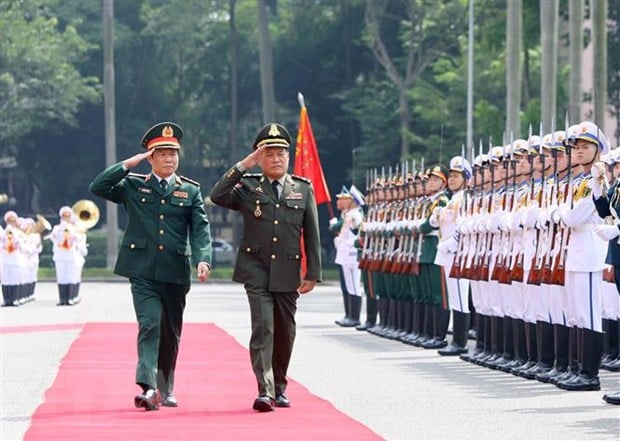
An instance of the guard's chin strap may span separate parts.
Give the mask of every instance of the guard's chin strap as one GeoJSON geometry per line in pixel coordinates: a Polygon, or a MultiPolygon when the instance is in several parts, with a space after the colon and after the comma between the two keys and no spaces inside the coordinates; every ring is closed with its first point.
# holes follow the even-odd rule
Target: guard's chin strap
{"type": "MultiPolygon", "coordinates": [[[[596,160],[597,154],[595,153],[591,161],[587,163],[583,164],[580,164],[584,166],[589,166],[593,164],[596,160]]],[[[575,167],[574,165],[573,167],[575,167]]]]}

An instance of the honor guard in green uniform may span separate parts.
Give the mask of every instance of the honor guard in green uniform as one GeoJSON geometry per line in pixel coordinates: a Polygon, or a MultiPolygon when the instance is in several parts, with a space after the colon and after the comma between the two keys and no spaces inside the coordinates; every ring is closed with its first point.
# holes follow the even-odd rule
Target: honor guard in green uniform
{"type": "Polygon", "coordinates": [[[179,164],[180,141],[183,135],[182,128],[173,123],[163,122],[154,126],[142,137],[141,145],[147,150],[107,168],[96,177],[90,185],[90,190],[93,194],[124,206],[128,216],[128,222],[114,272],[130,279],[134,307],[138,323],[138,362],[136,372],[136,382],[144,391],[134,398],[134,406],[156,411],[160,405],[176,408],[177,402],[173,394],[174,377],[186,297],[191,284],[192,262],[196,266],[198,280],[206,281],[210,272],[212,249],[210,229],[199,184],[175,173],[179,164]],[[151,164],[152,170],[147,176],[129,172],[145,159],[151,164]]]}
{"type": "Polygon", "coordinates": [[[229,169],[214,186],[210,196],[213,203],[240,212],[244,219],[243,236],[240,244],[232,280],[244,284],[250,308],[252,329],[249,347],[251,362],[258,386],[258,397],[254,400],[253,409],[262,412],[272,411],[275,407],[290,407],[290,402],[285,394],[287,383],[286,377],[296,332],[295,316],[298,297],[311,291],[321,279],[320,242],[317,210],[313,188],[310,181],[304,178],[288,174],[290,135],[284,126],[278,123],[269,123],[260,130],[253,145],[253,152],[229,169]],[[254,165],[259,165],[263,173],[245,174],[254,165]],[[302,266],[302,255],[305,251],[306,262],[305,275],[302,266]]]}

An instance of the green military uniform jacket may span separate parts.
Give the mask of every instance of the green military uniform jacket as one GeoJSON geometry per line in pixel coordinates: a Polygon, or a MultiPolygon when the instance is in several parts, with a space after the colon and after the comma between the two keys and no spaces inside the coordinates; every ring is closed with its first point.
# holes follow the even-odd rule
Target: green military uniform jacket
{"type": "Polygon", "coordinates": [[[307,269],[304,279],[317,281],[321,280],[321,259],[319,230],[317,209],[312,185],[307,179],[288,174],[286,176],[280,199],[275,196],[267,178],[261,174],[244,174],[235,165],[222,176],[213,188],[210,197],[213,203],[234,210],[240,211],[244,220],[243,236],[240,243],[233,278],[236,282],[253,285],[271,292],[291,292],[296,290],[301,282],[301,252],[302,236],[307,262],[307,269]]]}
{"type": "Polygon", "coordinates": [[[212,249],[210,228],[199,184],[186,178],[175,175],[164,193],[157,181],[150,174],[142,175],[131,173],[124,169],[120,162],[102,171],[90,185],[90,190],[93,194],[116,203],[123,204],[128,215],[128,223],[114,271],[116,274],[127,277],[143,278],[160,282],[179,284],[190,284],[192,267],[201,262],[211,263],[212,249]]]}
{"type": "Polygon", "coordinates": [[[423,239],[419,261],[421,263],[433,264],[435,260],[439,239],[438,235],[439,227],[431,225],[429,221],[431,215],[434,209],[438,207],[442,207],[446,206],[449,200],[448,194],[444,191],[440,191],[430,197],[430,206],[425,220],[420,227],[420,233],[423,234],[423,239]]]}

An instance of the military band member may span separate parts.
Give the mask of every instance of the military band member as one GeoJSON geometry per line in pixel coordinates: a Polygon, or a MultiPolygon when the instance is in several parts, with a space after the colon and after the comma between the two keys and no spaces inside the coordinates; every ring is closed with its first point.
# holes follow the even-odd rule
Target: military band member
{"type": "Polygon", "coordinates": [[[321,278],[320,243],[317,210],[313,188],[309,180],[287,173],[291,137],[284,126],[274,122],[266,125],[258,131],[251,153],[228,170],[211,190],[211,200],[216,204],[240,212],[244,220],[243,232],[232,280],[244,284],[250,308],[252,332],[249,345],[250,357],[258,388],[258,397],[254,400],[253,409],[262,412],[272,411],[275,407],[290,407],[290,401],[286,395],[287,373],[296,333],[295,315],[299,296],[310,292],[321,278]],[[305,274],[301,273],[302,251],[308,262],[305,274]],[[245,174],[255,165],[260,166],[262,174],[245,174]]]}
{"type": "Polygon", "coordinates": [[[59,209],[60,223],[54,226],[50,235],[50,239],[53,244],[53,259],[55,267],[59,294],[59,301],[56,306],[74,305],[79,303],[78,291],[81,280],[81,274],[87,252],[86,241],[86,236],[84,232],[80,231],[76,224],[76,217],[72,210],[69,206],[64,206],[59,209]]]}
{"type": "Polygon", "coordinates": [[[157,411],[159,405],[176,408],[178,404],[173,392],[177,358],[182,328],[186,296],[190,289],[193,262],[199,281],[205,282],[210,274],[212,251],[210,228],[199,183],[176,174],[183,132],[180,126],[170,122],[162,122],[149,129],[142,138],[141,144],[145,151],[107,168],[94,179],[89,190],[96,195],[124,206],[128,216],[128,222],[114,272],[130,279],[134,309],[138,322],[138,362],[136,370],[136,383],[143,391],[134,398],[134,407],[157,411]],[[145,160],[149,162],[152,171],[146,175],[136,174],[129,171],[145,160]]]}
{"type": "Polygon", "coordinates": [[[3,300],[2,306],[19,306],[19,294],[21,279],[22,269],[24,265],[24,257],[22,248],[25,237],[18,224],[18,217],[15,211],[9,210],[4,215],[5,227],[3,233],[0,237],[2,258],[1,257],[2,267],[1,271],[2,277],[1,282],[2,286],[3,300]]]}

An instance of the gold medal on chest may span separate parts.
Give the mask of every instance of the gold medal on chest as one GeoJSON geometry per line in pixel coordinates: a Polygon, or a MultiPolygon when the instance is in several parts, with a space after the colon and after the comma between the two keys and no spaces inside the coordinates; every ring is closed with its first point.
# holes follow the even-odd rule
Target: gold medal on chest
{"type": "Polygon", "coordinates": [[[262,213],[258,199],[256,202],[256,207],[254,211],[254,213],[255,217],[259,218],[262,214],[262,213]]]}

